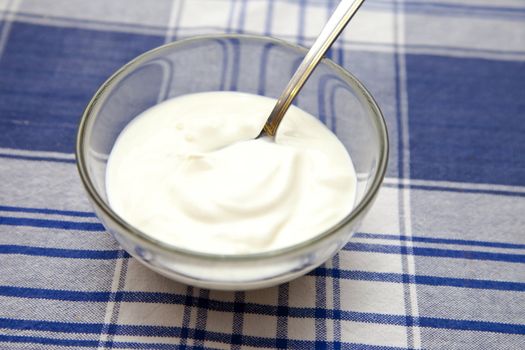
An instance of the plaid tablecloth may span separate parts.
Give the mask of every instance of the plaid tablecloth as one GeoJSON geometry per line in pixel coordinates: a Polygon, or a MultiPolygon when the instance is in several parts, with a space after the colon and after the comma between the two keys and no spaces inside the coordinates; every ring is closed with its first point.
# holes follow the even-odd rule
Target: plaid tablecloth
{"type": "Polygon", "coordinates": [[[80,114],[97,87],[116,69],[135,56],[160,44],[195,34],[229,32],[266,34],[309,46],[337,2],[326,0],[111,0],[0,0],[0,349],[88,348],[92,349],[257,348],[412,349],[525,349],[525,3],[521,0],[368,0],[328,55],[359,77],[376,97],[387,119],[391,140],[391,156],[387,177],[375,206],[357,234],[335,258],[308,275],[281,286],[260,291],[228,293],[196,289],[167,280],[125,257],[94,216],[85,196],[74,163],[74,141],[80,114]]]}

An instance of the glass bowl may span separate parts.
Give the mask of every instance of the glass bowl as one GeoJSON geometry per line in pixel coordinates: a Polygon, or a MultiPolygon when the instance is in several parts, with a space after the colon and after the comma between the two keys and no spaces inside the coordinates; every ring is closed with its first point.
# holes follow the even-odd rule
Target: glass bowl
{"type": "Polygon", "coordinates": [[[261,253],[241,255],[208,254],[181,248],[158,240],[133,227],[115,213],[107,202],[105,175],[108,156],[118,135],[129,122],[143,111],[167,99],[186,94],[209,91],[237,91],[277,98],[308,50],[270,37],[239,35],[212,35],[182,40],[159,47],[143,54],[122,67],[103,84],[86,107],[79,126],[76,151],[78,169],[85,189],[97,215],[107,229],[127,252],[149,268],[174,280],[204,288],[228,290],[244,290],[267,287],[285,282],[307,273],[334,255],[345,245],[373,203],[385,173],[388,155],[388,139],[386,126],[380,110],[370,94],[356,78],[332,61],[325,59],[318,66],[294,102],[298,107],[315,116],[331,129],[343,143],[352,158],[357,174],[357,197],[354,209],[342,220],[329,229],[308,240],[282,249],[261,253]]]}

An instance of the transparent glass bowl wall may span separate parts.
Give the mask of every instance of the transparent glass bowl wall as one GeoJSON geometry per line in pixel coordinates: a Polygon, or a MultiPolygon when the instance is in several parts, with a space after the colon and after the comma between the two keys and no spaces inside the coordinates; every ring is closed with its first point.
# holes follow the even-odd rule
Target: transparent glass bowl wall
{"type": "Polygon", "coordinates": [[[123,67],[104,83],[87,107],[80,124],[77,145],[77,163],[84,186],[99,218],[124,249],[148,267],[170,278],[192,285],[214,289],[241,290],[266,287],[288,281],[313,269],[335,254],[348,240],[371,205],[384,176],[388,154],[388,144],[386,127],[378,107],[364,87],[351,75],[329,60],[323,60],[294,102],[300,108],[317,117],[333,131],[346,147],[354,163],[358,176],[356,207],[343,221],[312,239],[281,250],[257,254],[228,256],[218,254],[204,254],[179,248],[156,240],[132,227],[111,210],[106,198],[105,173],[108,156],[118,135],[131,120],[143,111],[167,99],[186,94],[208,91],[237,91],[274,97],[279,95],[305,54],[306,50],[272,38],[240,35],[225,35],[200,37],[172,43],[145,53],[123,67]]]}

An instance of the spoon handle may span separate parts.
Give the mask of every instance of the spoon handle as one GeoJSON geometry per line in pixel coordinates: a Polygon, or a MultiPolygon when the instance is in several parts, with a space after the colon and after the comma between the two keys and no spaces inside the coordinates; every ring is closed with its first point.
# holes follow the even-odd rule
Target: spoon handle
{"type": "Polygon", "coordinates": [[[319,35],[280,96],[265,125],[262,131],[270,136],[274,136],[280,123],[295,97],[299,92],[314,69],[360,7],[365,0],[342,0],[338,5],[319,35]]]}

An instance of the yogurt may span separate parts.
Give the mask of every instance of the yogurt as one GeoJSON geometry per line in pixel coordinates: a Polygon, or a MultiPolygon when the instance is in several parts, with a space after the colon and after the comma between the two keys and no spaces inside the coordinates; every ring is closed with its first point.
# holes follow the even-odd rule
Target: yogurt
{"type": "Polygon", "coordinates": [[[314,237],[341,221],[352,209],[356,195],[356,174],[351,160],[345,148],[333,133],[314,117],[292,105],[282,122],[274,140],[266,137],[256,139],[276,101],[270,98],[238,92],[207,92],[187,95],[168,100],[145,111],[132,121],[120,134],[111,152],[106,171],[107,194],[110,205],[117,214],[131,225],[154,238],[179,247],[195,251],[220,254],[240,254],[264,252],[290,246],[314,237]]]}

